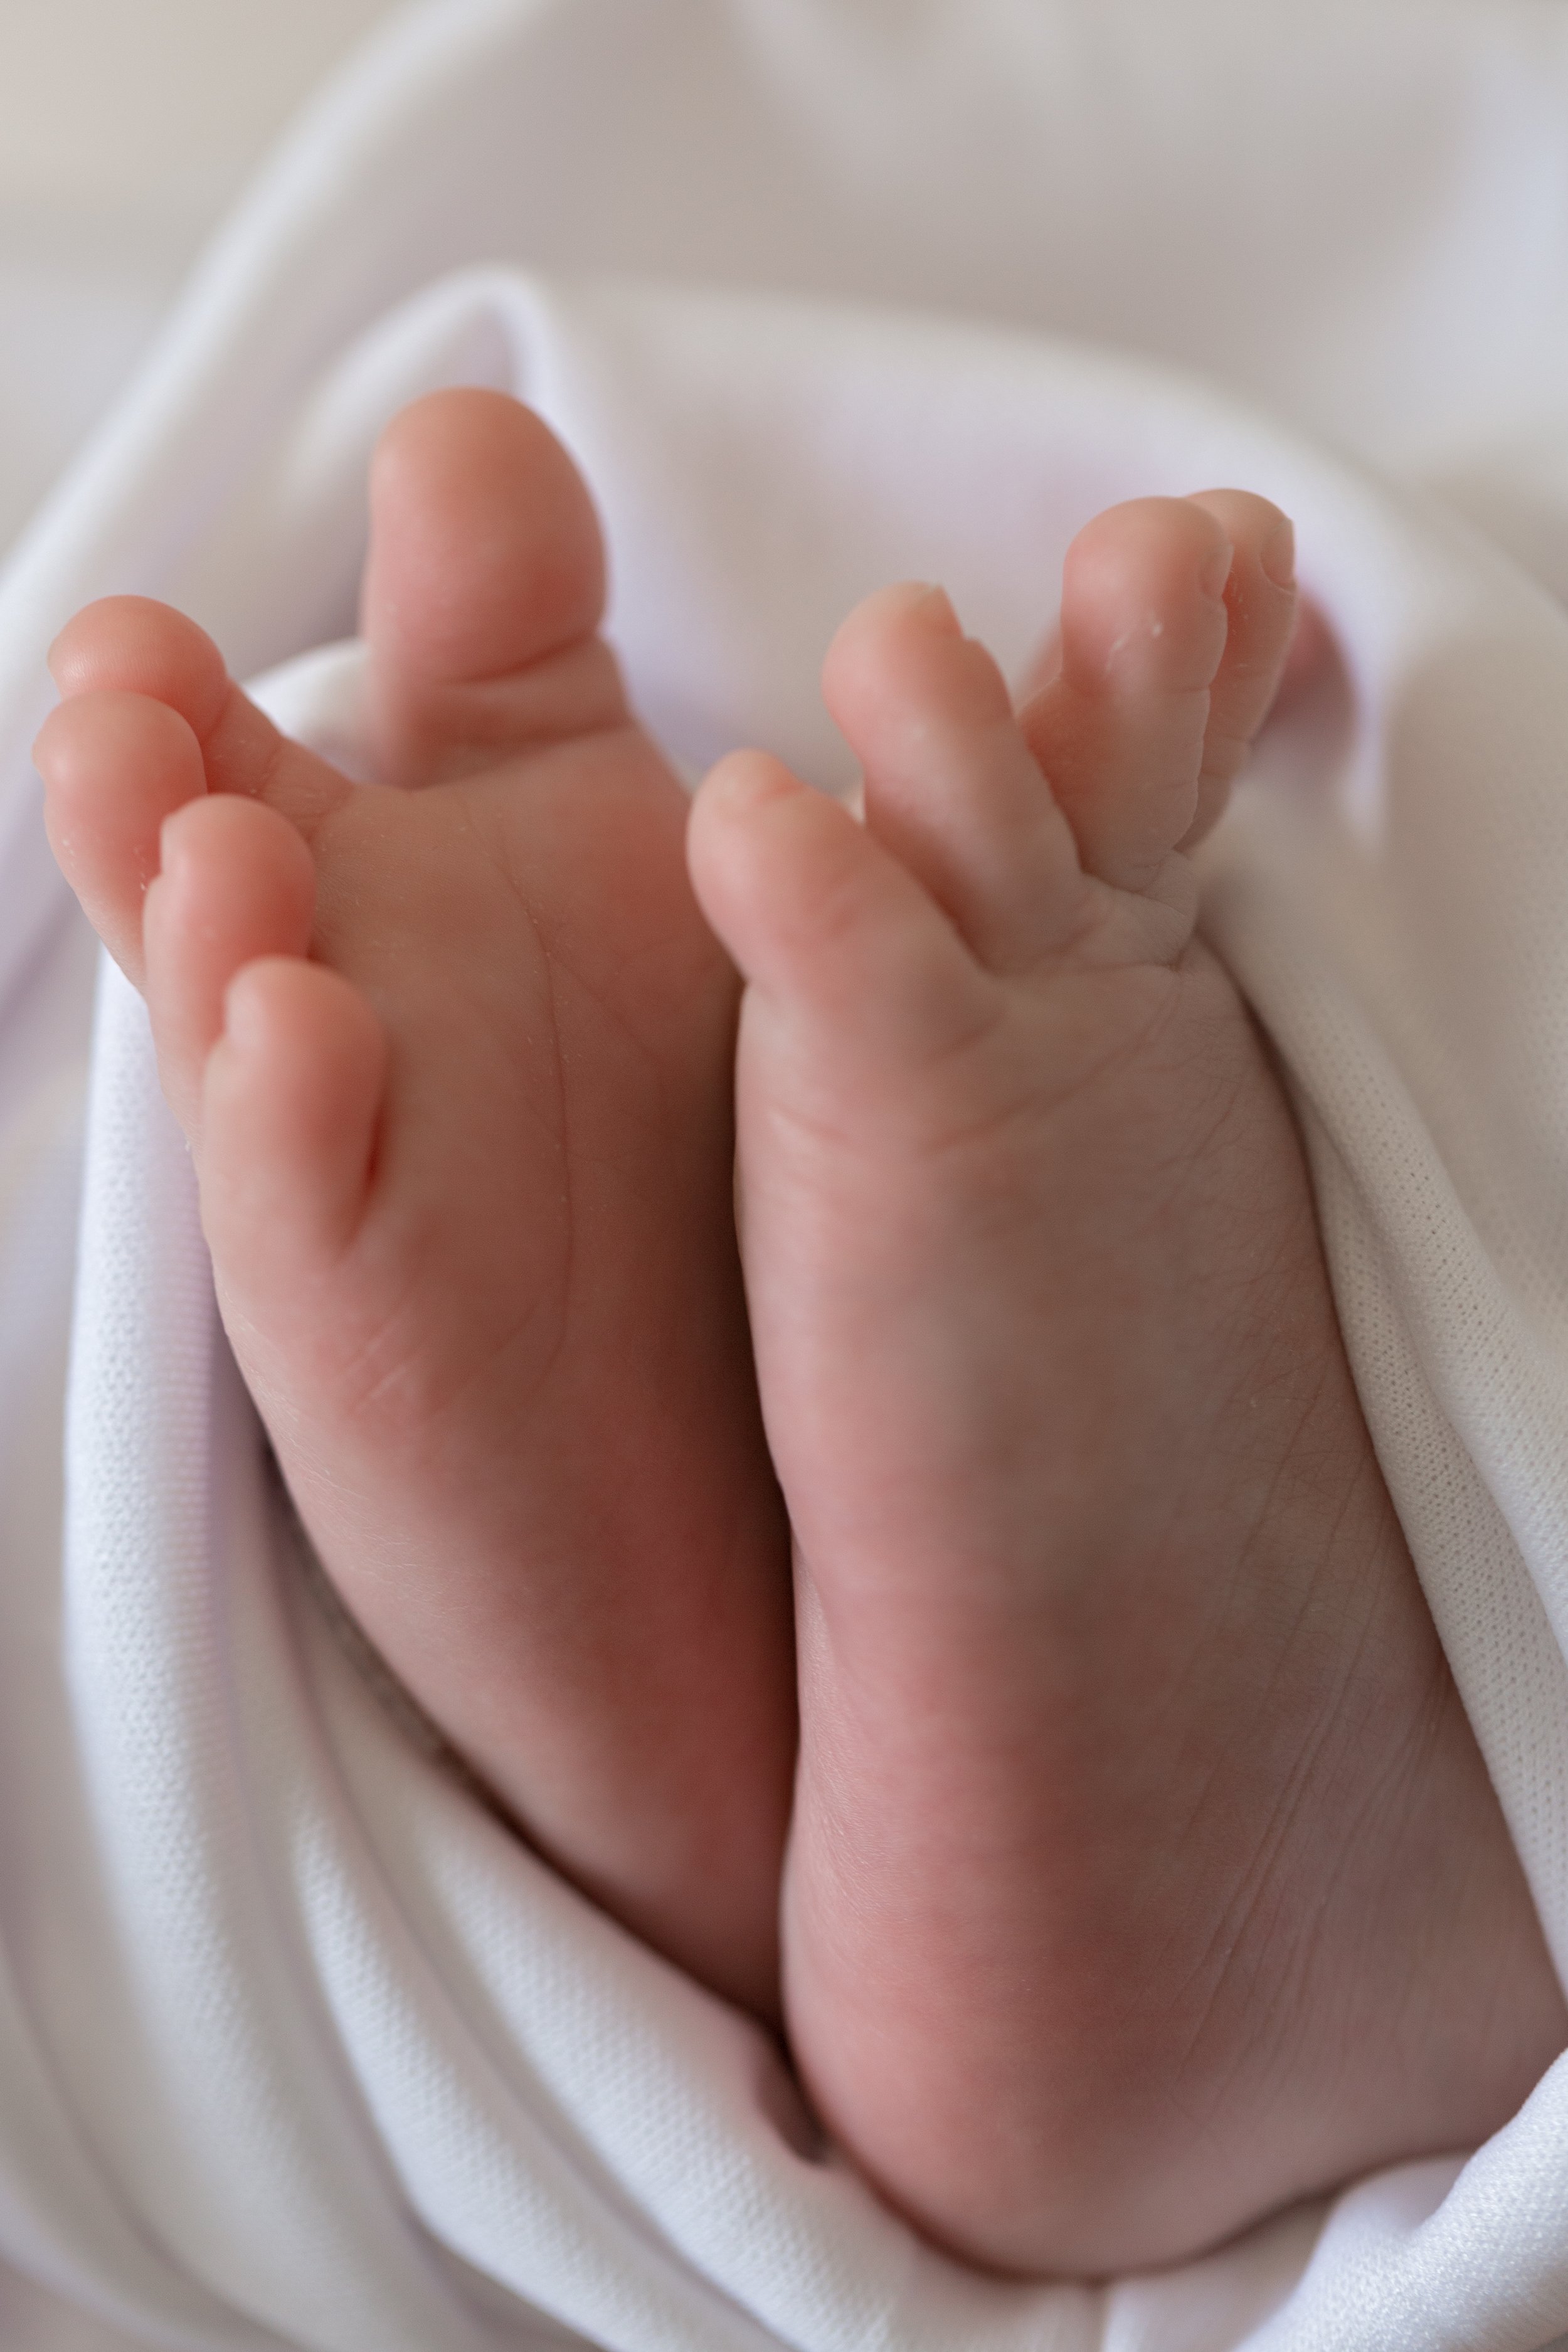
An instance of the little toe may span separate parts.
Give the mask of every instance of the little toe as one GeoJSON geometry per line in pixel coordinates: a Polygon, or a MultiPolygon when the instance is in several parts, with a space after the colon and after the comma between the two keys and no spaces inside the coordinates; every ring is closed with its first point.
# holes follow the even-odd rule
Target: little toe
{"type": "Polygon", "coordinates": [[[169,818],[163,828],[161,870],[147,890],[143,920],[144,982],[165,1095],[194,1145],[200,1139],[203,1067],[224,1025],[224,994],[237,971],[261,956],[304,956],[310,942],[315,900],[315,873],[310,855],[298,831],[275,810],[235,795],[216,795],[190,803],[169,818]]]}
{"type": "Polygon", "coordinates": [[[1293,526],[1279,508],[1258,495],[1231,488],[1195,494],[1191,502],[1213,515],[1229,539],[1234,557],[1224,592],[1228,623],[1225,650],[1212,687],[1195,813],[1181,847],[1190,849],[1208,832],[1223,812],[1231,787],[1276,699],[1291,647],[1297,611],[1293,526]]]}
{"type": "Polygon", "coordinates": [[[435,394],[401,413],[383,436],[372,466],[370,546],[363,591],[363,625],[370,653],[371,725],[381,771],[392,782],[416,785],[462,773],[501,753],[626,723],[627,711],[615,659],[596,634],[605,599],[604,548],[591,499],[571,457],[538,415],[498,392],[464,389],[435,394]]]}
{"type": "Polygon", "coordinates": [[[1004,679],[985,648],[964,636],[946,596],[937,590],[910,585],[882,591],[852,613],[830,647],[823,674],[824,698],[865,772],[867,829],[943,908],[976,956],[994,971],[1026,968],[1070,937],[1081,919],[1086,889],[1073,836],[1020,730],[1004,679]]]}
{"type": "Polygon", "coordinates": [[[840,805],[799,781],[782,762],[760,752],[738,752],[719,762],[695,795],[688,834],[692,884],[705,914],[752,989],[789,1016],[804,1015],[823,1065],[839,1066],[845,1051],[863,1061],[867,1053],[900,1074],[924,1058],[952,1053],[983,1030],[993,1017],[992,992],[953,928],[904,866],[840,805]]]}
{"type": "Polygon", "coordinates": [[[1189,499],[1143,499],[1108,509],[1078,534],[1064,564],[1059,667],[1019,712],[1020,726],[1071,826],[1085,870],[1122,890],[1146,890],[1194,820],[1210,710],[1210,691],[1222,662],[1229,627],[1224,594],[1234,556],[1220,520],[1189,499]]]}
{"type": "Polygon", "coordinates": [[[207,788],[201,748],[194,730],[177,710],[138,692],[86,691],[56,708],[34,744],[34,759],[46,785],[45,823],[57,860],[99,935],[135,986],[143,980],[142,920],[144,895],[159,868],[161,827],[185,803],[204,797],[207,788]]]}
{"type": "Polygon", "coordinates": [[[223,996],[223,1024],[203,1072],[201,1178],[204,1222],[228,1294],[243,1291],[264,1305],[330,1262],[353,1239],[367,1202],[389,1055],[385,1032],[366,1001],[347,980],[322,966],[292,957],[269,956],[246,964],[233,975],[223,996]]]}

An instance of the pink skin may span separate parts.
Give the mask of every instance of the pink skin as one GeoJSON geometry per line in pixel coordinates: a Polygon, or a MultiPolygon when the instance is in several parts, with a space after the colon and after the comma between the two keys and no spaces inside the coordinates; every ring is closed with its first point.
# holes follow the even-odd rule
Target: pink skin
{"type": "MultiPolygon", "coordinates": [[[[1193,940],[1189,844],[1212,821],[1279,680],[1293,600],[1263,567],[1289,534],[1265,502],[1232,491],[1116,509],[1071,553],[1058,656],[1020,715],[939,597],[889,590],[853,615],[828,658],[827,695],[868,776],[866,829],[756,754],[722,762],[697,801],[689,842],[697,891],[747,978],[738,1068],[746,1265],[769,1430],[797,1537],[802,1748],[784,1882],[784,1991],[796,2054],[824,2115],[893,2201],[971,2260],[1026,2272],[1136,2266],[1207,2243],[1281,2199],[1386,2156],[1469,2141],[1502,2116],[1563,2039],[1564,2018],[1520,1875],[1415,1584],[1343,1365],[1295,1134],[1264,1052],[1224,973],[1193,940]]],[[[776,1908],[795,1728],[784,1524],[761,1435],[731,1216],[735,977],[700,919],[680,864],[683,796],[626,708],[597,626],[602,561],[586,493],[538,420],[493,394],[447,394],[405,414],[377,456],[364,606],[384,789],[357,787],[270,730],[190,623],[134,599],[90,608],[55,649],[64,703],[39,740],[56,851],[95,924],[149,1001],[167,1093],[192,1141],[226,1324],[302,1512],[347,1601],[396,1670],[545,1852],[637,1933],[764,2016],[778,2003],[776,1908]]]]}
{"type": "Polygon", "coordinates": [[[1212,822],[1277,687],[1291,630],[1287,527],[1265,501],[1228,492],[1118,508],[1088,527],[1068,557],[1059,653],[1016,715],[994,665],[932,592],[889,590],[853,614],[827,656],[825,692],[867,778],[864,828],[759,752],[721,761],[696,801],[689,845],[699,898],[745,975],[737,1075],[743,1255],[764,1414],[795,1538],[802,1747],[783,1906],[785,2015],[797,2063],[825,2119],[894,2203],[972,2262],[1025,2273],[1121,2272],[1192,2254],[1279,2204],[1385,2160],[1473,2144],[1507,2117],[1563,2043],[1568,2024],[1524,1883],[1425,1606],[1362,1419],[1336,1325],[1298,1138],[1265,1049],[1225,971],[1195,938],[1192,845],[1212,822]]]}
{"type": "Polygon", "coordinates": [[[349,1607],[398,1675],[539,1846],[626,1925],[729,1997],[776,2014],[778,1882],[795,1738],[786,1530],[761,1434],[731,1215],[733,972],[698,913],[683,867],[684,791],[627,714],[614,659],[595,634],[604,597],[601,545],[588,498],[563,452],[530,413],[493,394],[451,393],[405,412],[377,452],[364,606],[374,726],[390,788],[356,785],[277,733],[228,680],[216,647],[178,614],[135,598],[94,604],[67,627],[51,658],[64,697],[37,743],[56,854],[100,932],[149,1003],[166,1094],[193,1146],[225,1323],[305,1522],[349,1607]]]}

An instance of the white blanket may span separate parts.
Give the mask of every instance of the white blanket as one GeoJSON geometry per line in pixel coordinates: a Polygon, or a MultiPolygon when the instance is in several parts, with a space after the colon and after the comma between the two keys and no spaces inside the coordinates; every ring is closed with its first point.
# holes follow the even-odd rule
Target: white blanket
{"type": "MultiPolygon", "coordinates": [[[[1100,2288],[986,2281],[930,2252],[815,2139],[764,2037],[623,1936],[500,1830],[380,1706],[327,1626],[300,1565],[216,1317],[185,1150],[158,1095],[140,1004],[109,971],[91,1030],[92,945],[47,856],[26,746],[50,699],[41,657],[51,631],[90,595],[135,588],[191,607],[247,672],[328,646],[352,627],[368,447],[397,405],[438,383],[504,383],[539,404],[580,457],[607,520],[616,636],[643,712],[686,763],[757,740],[833,789],[852,781],[814,690],[822,646],[851,601],[887,578],[936,577],[1012,667],[1039,637],[1071,532],[1111,499],[1239,481],[1295,514],[1303,581],[1333,627],[1338,670],[1272,734],[1206,862],[1205,924],[1272,1033],[1296,1088],[1355,1369],[1391,1486],[1560,1966],[1568,1948],[1568,12],[1560,0],[449,0],[403,20],[310,115],[208,257],[150,364],[0,581],[0,2252],[4,2351],[466,2352],[584,2342],[608,2352],[1531,2352],[1568,2327],[1568,2065],[1480,2152],[1395,2168],[1174,2273],[1100,2288]]],[[[353,755],[353,652],[308,657],[267,689],[280,716],[353,755]]]]}

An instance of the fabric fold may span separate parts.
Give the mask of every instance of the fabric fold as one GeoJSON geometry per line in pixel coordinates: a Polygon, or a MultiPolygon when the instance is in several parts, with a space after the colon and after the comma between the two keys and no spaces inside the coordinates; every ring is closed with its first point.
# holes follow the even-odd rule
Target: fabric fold
{"type": "MultiPolygon", "coordinates": [[[[0,2252],[122,2341],[217,2352],[595,2345],[608,2352],[1232,2352],[1536,2347],[1568,2326],[1568,2126],[1561,2066],[1486,2149],[1394,2168],[1163,2276],[1092,2286],[984,2279],[928,2248],[819,2142],[773,2044],[619,1931],[524,1850],[377,1702],[323,1616],[216,1317],[186,1149],[162,1102],[140,1001],[107,969],[89,1036],[89,942],[45,847],[26,747],[50,698],[40,661],[51,631],[89,596],[129,587],[187,604],[281,722],[353,770],[360,759],[353,618],[369,448],[405,400],[449,382],[500,384],[538,405],[584,467],[607,530],[613,636],[640,711],[688,770],[757,740],[835,793],[856,782],[815,689],[826,640],[859,594],[892,577],[936,577],[1015,677],[1049,625],[1062,552],[1079,524],[1115,499],[1235,479],[1285,505],[1335,659],[1267,740],[1204,866],[1205,926],[1273,1038],[1304,1125],[1342,1317],[1377,1448],[1560,1967],[1568,1952],[1568,1289],[1562,1244],[1568,1097],[1568,614],[1485,531],[1488,491],[1568,428],[1568,12],[1538,0],[1314,11],[1152,0],[463,0],[411,13],[322,97],[212,252],[145,372],[0,579],[0,1384],[7,1574],[0,1602],[0,2252]]],[[[1536,516],[1541,578],[1563,557],[1536,516]]]]}

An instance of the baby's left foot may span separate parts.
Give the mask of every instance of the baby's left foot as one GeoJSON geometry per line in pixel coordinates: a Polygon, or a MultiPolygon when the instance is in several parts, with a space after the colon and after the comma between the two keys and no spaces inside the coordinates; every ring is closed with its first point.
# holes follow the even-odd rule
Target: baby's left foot
{"type": "Polygon", "coordinates": [[[1521,1872],[1429,1619],[1363,1421],[1337,1327],[1298,1136],[1268,1055],[1229,978],[1194,935],[1195,885],[1184,846],[1212,817],[1279,679],[1290,626],[1287,527],[1262,499],[1224,493],[1116,509],[1081,535],[1067,563],[1060,673],[1016,716],[994,667],[936,593],[890,590],[853,616],[828,658],[826,694],[867,776],[866,827],[759,754],[723,761],[698,797],[689,845],[699,896],[747,978],[737,1074],[745,1263],[764,1412],[796,1535],[803,1744],[784,1895],[785,2000],[794,2048],[825,2118],[897,2203],[963,2254],[1008,2270],[1105,2272],[1179,2258],[1289,2199],[1385,2160],[1474,2143],[1507,2117],[1564,2040],[1564,2011],[1521,1872]]]}

